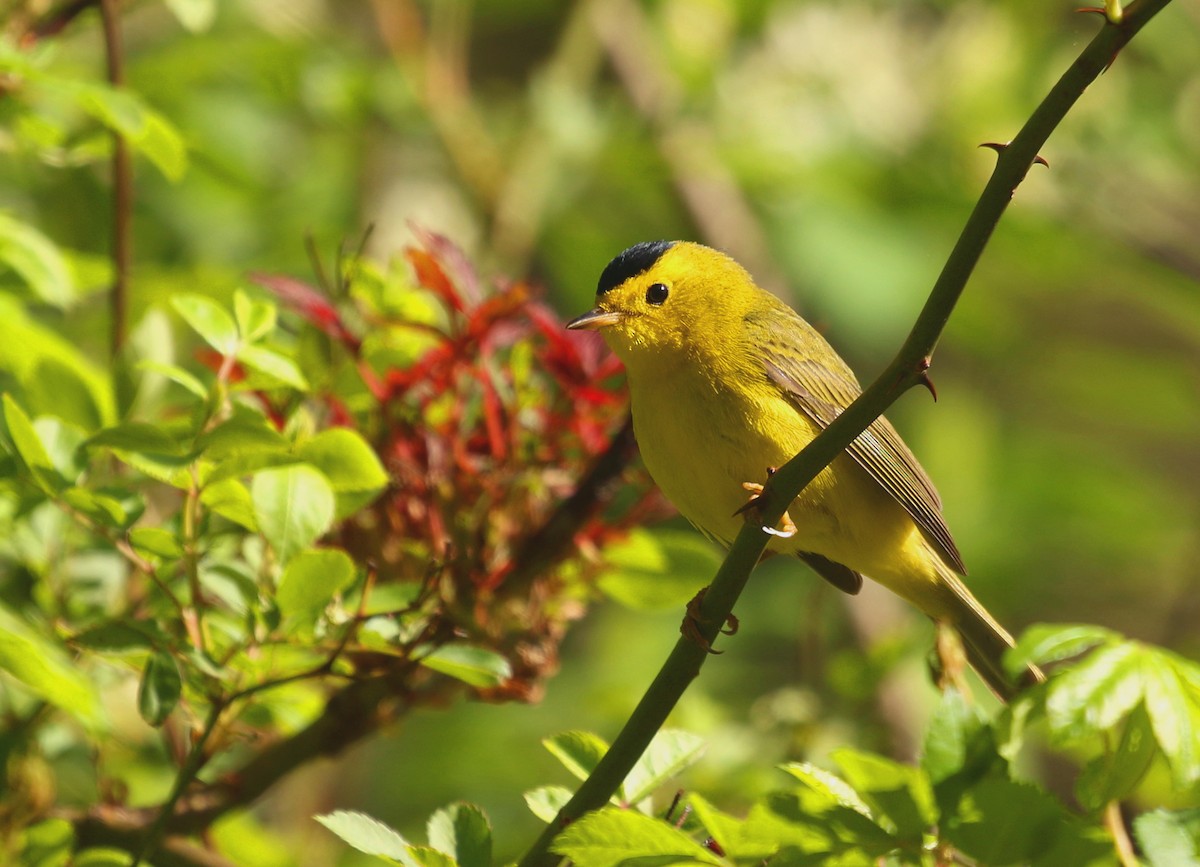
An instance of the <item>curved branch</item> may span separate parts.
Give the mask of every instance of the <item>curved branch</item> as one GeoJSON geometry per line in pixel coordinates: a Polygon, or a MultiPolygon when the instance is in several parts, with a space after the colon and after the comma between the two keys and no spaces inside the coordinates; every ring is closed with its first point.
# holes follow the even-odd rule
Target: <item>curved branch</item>
{"type": "MultiPolygon", "coordinates": [[[[998,162],[910,333],[895,358],[871,386],[803,450],[770,478],[761,497],[761,525],[775,526],[794,497],[907,389],[928,382],[926,374],[935,346],[987,242],[1020,183],[1038,157],[1038,151],[1090,83],[1111,64],[1122,47],[1171,0],[1135,0],[1117,22],[1110,19],[1058,81],[1012,141],[999,148],[998,162]]],[[[521,860],[520,867],[551,866],[560,860],[550,852],[550,843],[565,826],[608,802],[709,655],[698,642],[685,636],[680,639],[605,756],[521,860]]],[[[770,538],[757,527],[747,523],[738,535],[699,607],[698,631],[709,643],[715,641],[770,538]]]]}

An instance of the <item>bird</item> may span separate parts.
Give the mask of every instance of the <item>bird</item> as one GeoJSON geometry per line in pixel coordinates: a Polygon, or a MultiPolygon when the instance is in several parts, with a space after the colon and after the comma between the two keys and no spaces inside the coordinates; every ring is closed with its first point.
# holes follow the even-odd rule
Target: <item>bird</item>
{"type": "MultiPolygon", "coordinates": [[[[693,242],[660,240],[635,244],[613,258],[599,276],[595,307],[567,323],[567,329],[598,331],[626,368],[635,436],[646,468],[667,499],[706,536],[728,547],[744,522],[747,502],[759,494],[767,477],[801,450],[862,392],[854,373],[821,334],[788,305],[757,285],[745,268],[723,252],[693,242]]],[[[1015,642],[962,582],[967,569],[942,514],[942,502],[931,480],[893,426],[881,415],[790,502],[779,527],[769,527],[768,551],[795,555],[836,588],[853,596],[868,576],[960,635],[969,662],[997,695],[1005,700],[1043,675],[1031,665],[1015,680],[1006,671],[1001,657],[1015,642]]]]}

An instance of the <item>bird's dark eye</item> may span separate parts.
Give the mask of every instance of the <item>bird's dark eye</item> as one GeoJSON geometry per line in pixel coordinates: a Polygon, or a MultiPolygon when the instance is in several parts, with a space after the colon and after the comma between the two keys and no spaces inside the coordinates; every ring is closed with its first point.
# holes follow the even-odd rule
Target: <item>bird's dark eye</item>
{"type": "Polygon", "coordinates": [[[659,283],[654,283],[647,288],[646,293],[646,302],[655,306],[661,306],[667,299],[669,293],[669,289],[665,284],[659,283]]]}

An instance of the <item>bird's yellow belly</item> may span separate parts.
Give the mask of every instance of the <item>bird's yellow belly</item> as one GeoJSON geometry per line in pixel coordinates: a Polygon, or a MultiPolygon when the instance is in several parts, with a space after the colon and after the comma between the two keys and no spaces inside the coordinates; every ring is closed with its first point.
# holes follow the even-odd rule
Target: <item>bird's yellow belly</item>
{"type": "MultiPolygon", "coordinates": [[[[633,391],[634,430],[648,470],[668,498],[686,518],[710,536],[729,545],[745,521],[736,513],[750,498],[742,483],[765,483],[769,469],[783,465],[817,435],[818,427],[781,396],[761,395],[751,400],[726,393],[714,395],[712,385],[701,383],[680,383],[672,400],[633,391]]],[[[918,531],[906,512],[848,456],[842,455],[824,469],[788,508],[797,531],[793,537],[772,539],[770,549],[785,553],[812,552],[876,578],[918,531]]]]}

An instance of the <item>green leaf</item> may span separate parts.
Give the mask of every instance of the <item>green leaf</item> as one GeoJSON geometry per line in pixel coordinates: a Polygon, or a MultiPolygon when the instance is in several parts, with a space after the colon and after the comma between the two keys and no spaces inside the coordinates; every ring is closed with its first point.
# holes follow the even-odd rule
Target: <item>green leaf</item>
{"type": "Polygon", "coordinates": [[[1200,781],[1200,709],[1200,666],[1165,650],[1146,648],[1141,670],[1144,681],[1145,707],[1156,739],[1166,758],[1176,784],[1182,788],[1190,788],[1200,781]]]}
{"type": "Polygon", "coordinates": [[[947,840],[980,863],[991,865],[1013,864],[1052,847],[1060,828],[1068,823],[1068,816],[1051,796],[1030,784],[995,777],[984,780],[966,792],[960,801],[958,813],[942,822],[942,834],[947,840]]]}
{"type": "Polygon", "coordinates": [[[255,475],[250,488],[256,522],[261,532],[284,563],[301,550],[308,547],[331,527],[334,516],[334,494],[326,478],[314,468],[302,464],[282,468],[265,470],[255,475]]]}
{"type": "Polygon", "coordinates": [[[146,526],[133,528],[128,535],[129,541],[136,551],[144,556],[153,556],[168,560],[176,560],[182,558],[184,551],[175,534],[162,528],[146,526]]]}
{"type": "Polygon", "coordinates": [[[606,807],[583,817],[569,825],[555,840],[551,847],[553,851],[571,859],[579,867],[615,867],[629,860],[662,865],[677,863],[723,864],[720,858],[691,839],[688,835],[663,821],[646,816],[636,811],[606,807]]]}
{"type": "Polygon", "coordinates": [[[720,845],[728,858],[735,859],[741,857],[740,845],[742,841],[742,822],[735,817],[718,809],[697,793],[691,793],[687,799],[687,804],[692,810],[694,816],[709,837],[720,845]]]}
{"type": "Polygon", "coordinates": [[[75,833],[72,824],[64,819],[49,819],[29,826],[24,831],[19,863],[24,867],[64,867],[68,864],[75,842],[75,833]]]}
{"type": "Polygon", "coordinates": [[[564,765],[571,774],[582,780],[588,777],[610,746],[597,735],[586,731],[573,730],[558,734],[542,741],[547,750],[564,765]]]}
{"type": "Polygon", "coordinates": [[[102,525],[116,529],[124,529],[135,517],[127,513],[122,502],[96,491],[84,488],[72,487],[60,492],[61,500],[77,512],[82,513],[102,525]]]}
{"type": "Polygon", "coordinates": [[[166,653],[157,652],[150,655],[143,670],[138,692],[138,707],[140,715],[150,726],[157,727],[162,725],[177,705],[182,693],[182,680],[176,663],[173,657],[166,653]]]}
{"type": "Polygon", "coordinates": [[[1146,773],[1156,752],[1156,743],[1144,705],[1139,704],[1125,721],[1123,733],[1115,750],[1109,751],[1087,764],[1076,780],[1075,793],[1081,804],[1088,810],[1098,810],[1110,801],[1119,800],[1129,794],[1146,773]]]}
{"type": "Polygon", "coordinates": [[[124,620],[112,620],[91,627],[77,634],[70,639],[71,645],[101,652],[110,652],[121,653],[145,650],[152,650],[168,643],[168,637],[151,624],[124,620]]]}
{"type": "Polygon", "coordinates": [[[8,436],[19,458],[29,472],[35,483],[46,493],[51,495],[67,486],[67,482],[58,472],[32,423],[23,410],[9,394],[3,394],[3,414],[8,436]]]}
{"type": "Polygon", "coordinates": [[[78,853],[71,862],[71,867],[129,867],[133,862],[133,857],[129,852],[113,848],[101,847],[90,847],[78,853]]]}
{"type": "Polygon", "coordinates": [[[492,867],[492,830],[486,817],[478,807],[464,803],[458,803],[435,811],[427,822],[427,836],[431,847],[452,857],[459,867],[492,867]]]}
{"type": "Polygon", "coordinates": [[[651,742],[630,771],[621,787],[621,800],[634,805],[650,794],[656,789],[699,760],[705,748],[704,739],[692,733],[675,729],[660,729],[654,736],[651,742]]]}
{"type": "Polygon", "coordinates": [[[572,796],[572,792],[565,787],[552,785],[539,787],[524,793],[524,799],[531,812],[538,818],[546,823],[553,821],[562,807],[566,805],[572,796]]]}
{"type": "Polygon", "coordinates": [[[0,263],[11,269],[26,284],[37,299],[64,308],[75,300],[78,291],[66,260],[56,245],[48,238],[32,226],[0,210],[0,263]]]}
{"type": "Polygon", "coordinates": [[[119,90],[98,82],[59,78],[40,73],[37,77],[38,82],[70,97],[85,111],[110,128],[122,134],[133,148],[151,160],[163,175],[173,181],[179,180],[187,170],[187,155],[183,140],[178,131],[163,116],[146,105],[141,98],[127,90],[119,90]]]}
{"type": "Polygon", "coordinates": [[[875,818],[886,817],[893,823],[897,833],[904,838],[919,840],[927,828],[937,821],[937,809],[929,779],[921,769],[902,764],[880,756],[846,748],[834,750],[832,757],[841,769],[846,780],[871,808],[875,818]]]}
{"type": "Polygon", "coordinates": [[[721,562],[720,554],[714,545],[695,533],[687,531],[634,529],[627,537],[606,547],[604,553],[606,569],[599,582],[600,590],[620,603],[634,609],[653,610],[679,607],[690,599],[711,580],[721,562]]]}
{"type": "Polygon", "coordinates": [[[288,442],[260,413],[239,408],[225,421],[200,436],[197,441],[197,446],[202,452],[205,458],[219,462],[229,458],[262,453],[284,453],[288,447],[288,442]]]}
{"type": "Polygon", "coordinates": [[[0,606],[0,667],[46,701],[73,715],[91,729],[99,728],[104,718],[100,698],[92,682],[59,644],[52,642],[34,630],[4,607],[0,606]]]}
{"type": "Polygon", "coordinates": [[[789,763],[780,767],[811,790],[823,796],[827,804],[847,807],[865,816],[871,817],[871,810],[851,785],[841,778],[810,763],[789,763]]]}
{"type": "Polygon", "coordinates": [[[272,303],[251,298],[240,288],[234,292],[234,313],[243,342],[252,343],[275,329],[277,315],[276,308],[272,303]]]}
{"type": "Polygon", "coordinates": [[[1099,731],[1106,731],[1114,726],[1138,704],[1142,697],[1142,654],[1137,646],[1129,642],[1102,647],[1063,671],[1048,684],[1046,695],[1046,716],[1051,734],[1061,743],[1069,743],[1093,737],[1099,731]]]}
{"type": "Polygon", "coordinates": [[[275,351],[259,345],[243,345],[237,352],[237,359],[250,368],[268,376],[281,383],[301,391],[308,391],[309,385],[300,369],[293,360],[275,351]]]}
{"type": "Polygon", "coordinates": [[[481,647],[465,644],[445,644],[418,659],[421,665],[452,677],[478,688],[489,688],[499,686],[512,676],[511,666],[506,658],[495,652],[481,647]]]}
{"type": "Polygon", "coordinates": [[[957,690],[949,689],[942,693],[939,704],[926,728],[921,764],[932,783],[936,784],[969,768],[973,759],[983,753],[984,763],[996,755],[989,734],[980,711],[966,700],[957,690]]]}
{"type": "Polygon", "coordinates": [[[228,478],[217,482],[206,484],[201,494],[201,501],[204,506],[219,515],[253,532],[258,532],[259,528],[251,495],[245,484],[235,478],[228,478]]]}
{"type": "Polygon", "coordinates": [[[158,374],[174,382],[202,400],[206,399],[208,395],[207,389],[199,379],[181,367],[152,360],[142,360],[137,363],[137,369],[158,374]]]}
{"type": "Polygon", "coordinates": [[[101,430],[83,442],[84,448],[105,448],[115,451],[134,453],[148,456],[160,461],[164,460],[182,465],[190,461],[182,444],[160,427],[149,423],[133,421],[126,421],[101,430]]]}
{"type": "Polygon", "coordinates": [[[449,856],[431,847],[414,845],[409,847],[409,857],[417,867],[457,867],[453,859],[449,856]]]}
{"type": "Polygon", "coordinates": [[[1006,653],[1004,663],[1006,670],[1015,677],[1029,664],[1044,665],[1075,656],[1093,647],[1115,643],[1122,637],[1113,631],[1089,624],[1036,624],[1031,626],[1022,634],[1015,647],[1006,653]]]}
{"type": "Polygon", "coordinates": [[[1138,816],[1133,822],[1135,836],[1143,851],[1150,867],[1200,867],[1200,808],[1177,812],[1169,812],[1161,809],[1138,816]]]}
{"type": "Polygon", "coordinates": [[[345,551],[338,549],[309,549],[300,552],[290,559],[280,579],[276,600],[282,614],[286,617],[294,617],[310,624],[337,594],[349,587],[354,582],[356,575],[355,565],[345,551]]]}
{"type": "Polygon", "coordinates": [[[409,844],[399,833],[383,823],[367,815],[357,812],[340,810],[329,814],[319,815],[314,818],[352,847],[369,855],[391,859],[408,867],[417,867],[418,862],[409,856],[409,844]]]}
{"type": "Polygon", "coordinates": [[[214,349],[224,356],[236,354],[239,344],[238,330],[234,320],[229,313],[214,301],[204,296],[192,294],[178,294],[171,297],[171,304],[189,325],[214,349]]]}
{"type": "Polygon", "coordinates": [[[87,437],[84,431],[75,425],[50,416],[42,416],[33,420],[33,427],[53,466],[61,478],[70,482],[78,480],[86,466],[86,462],[80,452],[80,447],[87,437]]]}
{"type": "Polygon", "coordinates": [[[102,405],[102,399],[95,391],[92,382],[87,379],[77,367],[51,355],[36,360],[31,373],[25,380],[25,396],[31,414],[55,416],[88,432],[98,429],[105,423],[105,412],[102,405]]]}
{"type": "Polygon", "coordinates": [[[329,480],[338,498],[338,517],[345,517],[370,503],[389,482],[388,476],[375,452],[359,433],[351,429],[338,427],[323,431],[297,446],[297,455],[306,462],[320,469],[329,480]]]}
{"type": "Polygon", "coordinates": [[[901,841],[858,809],[843,804],[844,797],[817,776],[809,784],[791,791],[769,793],[761,804],[754,805],[742,829],[741,839],[736,844],[739,858],[751,857],[758,859],[770,856],[781,849],[795,850],[819,858],[805,857],[793,862],[812,864],[871,863],[902,844],[911,845],[911,841],[901,841]]]}

